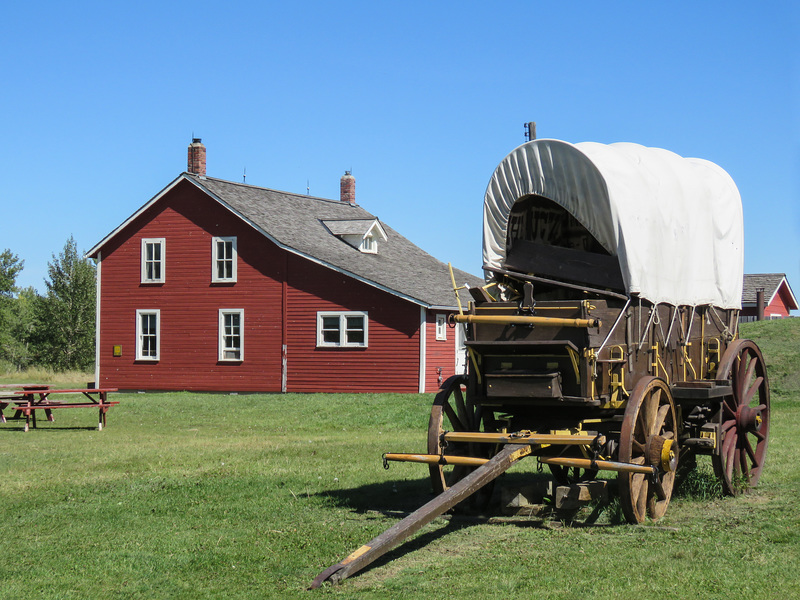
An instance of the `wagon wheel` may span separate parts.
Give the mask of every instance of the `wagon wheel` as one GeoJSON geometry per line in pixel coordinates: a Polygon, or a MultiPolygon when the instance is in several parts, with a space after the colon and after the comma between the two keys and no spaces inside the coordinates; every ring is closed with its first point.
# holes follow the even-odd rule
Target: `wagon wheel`
{"type": "Polygon", "coordinates": [[[628,522],[635,524],[643,522],[647,515],[654,520],[660,518],[665,513],[672,494],[678,457],[675,407],[668,385],[661,379],[654,377],[644,377],[638,381],[627,403],[620,438],[619,461],[656,467],[658,471],[657,482],[649,474],[619,472],[618,477],[619,492],[622,510],[628,522]]]}
{"type": "MultiPolygon", "coordinates": [[[[484,413],[482,407],[473,403],[469,395],[463,393],[461,387],[467,383],[467,377],[460,375],[455,375],[446,380],[435,397],[430,416],[428,432],[428,454],[477,457],[490,459],[496,452],[496,447],[490,444],[466,443],[448,443],[446,448],[442,448],[441,435],[446,431],[470,432],[496,431],[492,412],[484,413]]],[[[429,468],[434,493],[440,494],[472,471],[474,467],[433,464],[429,468]]],[[[485,506],[491,495],[494,484],[490,483],[473,496],[472,506],[485,506]]]]}
{"type": "Polygon", "coordinates": [[[724,354],[717,372],[717,378],[731,381],[732,395],[723,398],[721,408],[720,453],[712,455],[712,464],[726,494],[733,495],[757,484],[761,475],[768,444],[770,405],[769,387],[765,365],[759,348],[753,341],[740,339],[732,343],[724,354]]]}

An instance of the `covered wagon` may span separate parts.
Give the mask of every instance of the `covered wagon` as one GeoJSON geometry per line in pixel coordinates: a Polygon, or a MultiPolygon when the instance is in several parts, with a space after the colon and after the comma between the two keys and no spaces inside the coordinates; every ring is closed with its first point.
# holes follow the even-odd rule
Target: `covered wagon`
{"type": "Polygon", "coordinates": [[[559,486],[575,486],[594,480],[600,470],[616,471],[621,509],[631,524],[662,517],[669,504],[678,470],[692,469],[697,455],[709,455],[725,493],[733,494],[757,484],[763,468],[769,433],[769,389],[763,357],[755,342],[737,336],[743,277],[743,229],[741,199],[732,178],[710,161],[682,157],[665,150],[624,143],[607,145],[542,139],[523,144],[503,159],[490,178],[483,204],[483,257],[487,286],[468,289],[469,300],[453,321],[466,329],[467,374],[446,380],[434,401],[429,424],[426,454],[387,454],[386,459],[428,463],[436,499],[319,576],[317,582],[339,580],[360,569],[428,521],[467,498],[487,499],[492,480],[523,456],[532,456],[548,467],[559,486]]]}

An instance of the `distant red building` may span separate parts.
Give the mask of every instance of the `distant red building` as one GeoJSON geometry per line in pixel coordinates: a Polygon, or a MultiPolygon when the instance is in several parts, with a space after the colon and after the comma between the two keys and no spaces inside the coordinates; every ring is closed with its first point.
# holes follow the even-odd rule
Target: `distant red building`
{"type": "MultiPolygon", "coordinates": [[[[205,148],[197,138],[189,148],[189,168],[86,253],[97,260],[98,309],[96,385],[123,389],[267,392],[435,392],[440,381],[461,369],[461,330],[447,326],[446,318],[457,308],[448,267],[429,255],[355,203],[355,181],[348,172],[342,179],[341,200],[326,200],[205,177],[205,148]]],[[[481,285],[480,279],[456,269],[456,282],[481,285]]]]}
{"type": "Polygon", "coordinates": [[[790,310],[798,310],[798,302],[791,289],[785,275],[786,274],[744,274],[744,281],[742,303],[742,309],[740,313],[740,320],[745,322],[756,320],[757,314],[757,300],[758,290],[764,290],[764,319],[784,318],[790,315],[790,310]]]}

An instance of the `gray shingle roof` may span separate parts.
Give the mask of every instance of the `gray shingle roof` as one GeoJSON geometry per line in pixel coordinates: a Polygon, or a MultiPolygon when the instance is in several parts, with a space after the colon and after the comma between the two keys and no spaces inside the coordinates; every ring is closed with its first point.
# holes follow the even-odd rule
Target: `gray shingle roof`
{"type": "MultiPolygon", "coordinates": [[[[377,255],[363,253],[332,233],[322,222],[331,220],[356,221],[366,220],[370,223],[377,218],[361,207],[344,202],[289,193],[206,177],[185,174],[181,175],[226,205],[242,218],[250,223],[284,248],[305,256],[427,306],[452,307],[457,306],[447,264],[441,262],[424,251],[382,222],[388,240],[380,243],[377,255]]],[[[457,285],[468,283],[472,286],[483,285],[483,280],[462,270],[453,269],[457,285]]]]}
{"type": "MultiPolygon", "coordinates": [[[[765,302],[769,303],[786,277],[784,273],[775,273],[771,274],[744,274],[742,304],[756,306],[757,290],[764,288],[765,302]]],[[[788,279],[786,283],[788,289],[788,279]]],[[[789,287],[789,292],[793,295],[789,287]]]]}
{"type": "Polygon", "coordinates": [[[337,236],[344,235],[357,235],[364,236],[376,219],[358,219],[356,220],[324,220],[323,223],[329,229],[331,233],[337,236]]]}

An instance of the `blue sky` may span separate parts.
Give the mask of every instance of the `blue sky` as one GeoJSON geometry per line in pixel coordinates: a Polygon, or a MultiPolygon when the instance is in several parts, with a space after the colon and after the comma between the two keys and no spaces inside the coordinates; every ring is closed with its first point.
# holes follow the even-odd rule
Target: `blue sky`
{"type": "Polygon", "coordinates": [[[730,173],[742,194],[745,219],[745,272],[785,272],[800,295],[800,10],[795,2],[441,2],[155,2],[31,2],[5,5],[0,20],[0,55],[4,83],[0,95],[0,249],[9,248],[26,262],[17,284],[43,290],[47,264],[72,234],[80,250],[87,250],[186,169],[186,148],[194,134],[208,146],[208,175],[246,183],[336,199],[340,176],[349,169],[357,179],[357,202],[436,257],[478,275],[481,268],[481,218],[483,194],[494,168],[507,153],[524,141],[523,122],[536,120],[539,137],[608,143],[630,141],[716,162],[730,173]]]}

